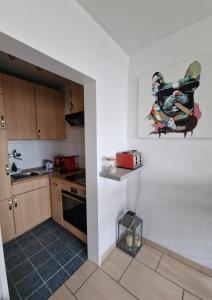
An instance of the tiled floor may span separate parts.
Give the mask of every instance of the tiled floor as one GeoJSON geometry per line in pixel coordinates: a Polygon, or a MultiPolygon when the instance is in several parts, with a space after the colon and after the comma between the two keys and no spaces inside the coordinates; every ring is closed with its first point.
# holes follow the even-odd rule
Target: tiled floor
{"type": "Polygon", "coordinates": [[[41,300],[46,299],[61,285],[87,260],[86,245],[76,238],[66,230],[51,219],[49,219],[26,233],[4,245],[4,251],[7,273],[9,289],[11,300],[30,299],[41,300]]]}
{"type": "Polygon", "coordinates": [[[135,259],[133,259],[116,248],[112,252],[98,269],[93,263],[88,260],[50,297],[50,300],[102,300],[134,300],[138,299],[145,300],[212,300],[212,278],[207,276],[200,272],[172,258],[149,246],[144,245],[138,254],[135,259]]]}

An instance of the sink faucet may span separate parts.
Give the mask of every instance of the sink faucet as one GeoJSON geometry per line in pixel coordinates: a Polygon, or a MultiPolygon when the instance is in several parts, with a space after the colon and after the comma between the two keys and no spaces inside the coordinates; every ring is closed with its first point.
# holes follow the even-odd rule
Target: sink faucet
{"type": "Polygon", "coordinates": [[[21,158],[22,154],[17,152],[16,149],[14,149],[11,154],[7,155],[9,156],[9,158],[19,159],[17,160],[22,160],[22,156],[21,158]]]}

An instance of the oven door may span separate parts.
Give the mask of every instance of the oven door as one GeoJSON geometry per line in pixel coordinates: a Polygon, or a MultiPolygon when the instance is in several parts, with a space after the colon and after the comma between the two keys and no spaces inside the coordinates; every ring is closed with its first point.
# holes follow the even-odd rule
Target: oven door
{"type": "Polygon", "coordinates": [[[87,234],[87,230],[86,211],[86,199],[82,197],[69,192],[64,190],[62,190],[62,199],[63,215],[63,219],[77,228],[81,231],[87,234]]]}

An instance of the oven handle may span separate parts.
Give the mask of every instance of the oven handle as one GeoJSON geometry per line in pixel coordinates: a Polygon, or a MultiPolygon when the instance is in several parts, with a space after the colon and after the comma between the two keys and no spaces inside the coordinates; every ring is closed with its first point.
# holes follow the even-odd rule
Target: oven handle
{"type": "Polygon", "coordinates": [[[84,204],[86,203],[78,199],[73,196],[69,196],[68,194],[62,193],[60,194],[63,196],[65,196],[69,198],[82,204],[84,204]]]}

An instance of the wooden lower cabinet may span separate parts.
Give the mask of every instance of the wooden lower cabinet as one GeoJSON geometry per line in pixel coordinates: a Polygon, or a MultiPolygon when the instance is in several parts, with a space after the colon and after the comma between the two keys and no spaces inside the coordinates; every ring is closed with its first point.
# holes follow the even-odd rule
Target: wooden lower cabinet
{"type": "Polygon", "coordinates": [[[14,206],[14,215],[16,231],[16,235],[19,235],[32,228],[40,223],[45,220],[51,217],[51,209],[50,194],[49,187],[43,187],[43,188],[35,190],[25,193],[14,196],[13,200],[14,206]]]}
{"type": "Polygon", "coordinates": [[[2,234],[3,242],[6,242],[14,238],[15,236],[15,229],[13,212],[13,208],[12,199],[8,199],[0,201],[0,218],[1,230],[2,234]]]}
{"type": "Polygon", "coordinates": [[[61,196],[61,188],[60,183],[53,179],[52,181],[51,179],[51,190],[52,208],[52,216],[55,221],[60,224],[63,225],[62,205],[61,196]]]}

